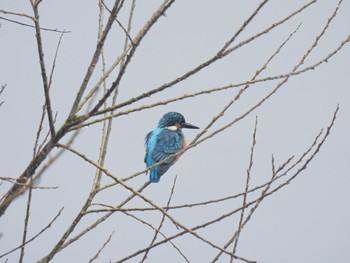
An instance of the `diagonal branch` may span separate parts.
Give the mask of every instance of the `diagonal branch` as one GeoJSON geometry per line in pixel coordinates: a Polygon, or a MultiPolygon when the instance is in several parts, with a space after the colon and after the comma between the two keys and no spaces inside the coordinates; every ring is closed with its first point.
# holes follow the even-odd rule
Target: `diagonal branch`
{"type": "Polygon", "coordinates": [[[51,105],[51,101],[49,93],[49,84],[46,72],[46,67],[45,65],[43,49],[41,33],[39,21],[39,17],[38,4],[33,4],[31,1],[34,14],[35,18],[34,23],[35,24],[36,36],[38,51],[39,58],[44,89],[47,112],[51,136],[53,139],[55,136],[55,132],[54,121],[52,113],[51,105]]]}
{"type": "Polygon", "coordinates": [[[121,1],[117,0],[114,5],[112,9],[107,23],[104,30],[101,35],[99,39],[94,53],[92,59],[88,68],[85,76],[77,94],[71,110],[68,119],[71,119],[76,113],[76,111],[83,95],[87,87],[87,85],[93,73],[100,56],[103,47],[108,34],[120,10],[119,6],[120,2],[121,1]]]}
{"type": "MultiPolygon", "coordinates": [[[[338,107],[337,107],[330,125],[327,129],[327,131],[323,138],[319,144],[316,147],[317,142],[321,134],[318,134],[313,144],[309,148],[302,156],[301,159],[297,160],[295,164],[298,164],[315,146],[316,148],[308,159],[303,163],[301,168],[300,168],[293,174],[291,178],[287,179],[286,181],[275,188],[254,200],[248,203],[244,206],[233,210],[214,219],[197,226],[191,228],[192,232],[206,227],[222,220],[229,217],[245,208],[249,207],[255,204],[260,200],[265,197],[270,195],[287,185],[302,171],[306,168],[306,167],[319,151],[326,139],[330,133],[331,128],[333,127],[338,110],[338,107]]],[[[183,235],[189,233],[185,230],[172,236],[153,244],[151,247],[147,247],[135,252],[117,262],[121,262],[130,259],[140,254],[145,252],[149,249],[158,246],[183,235]]],[[[284,169],[288,165],[292,158],[290,158],[276,170],[276,174],[284,169]]],[[[93,228],[100,222],[110,216],[114,212],[110,212],[104,216],[93,224],[93,228]]],[[[273,179],[263,185],[269,188],[272,183],[276,180],[277,176],[273,179]]],[[[248,260],[242,259],[239,257],[236,258],[249,262],[248,260]]],[[[279,175],[280,178],[285,175],[279,175]]],[[[288,168],[287,172],[291,170],[288,168]]],[[[295,165],[291,166],[295,168],[295,165]]],[[[187,207],[186,205],[182,207],[187,207]]],[[[127,211],[126,209],[122,211],[127,211]]],[[[249,190],[252,191],[252,189],[249,190]]]]}
{"type": "Polygon", "coordinates": [[[96,113],[109,97],[119,84],[121,80],[121,79],[125,72],[127,67],[130,62],[132,57],[143,38],[151,28],[157,21],[174,2],[176,0],[165,0],[161,6],[158,9],[152,16],[151,18],[139,34],[137,38],[133,43],[133,45],[126,59],[122,65],[119,73],[116,79],[111,86],[100,100],[90,112],[82,118],[84,119],[88,118],[96,113]]]}
{"type": "Polygon", "coordinates": [[[24,13],[20,13],[9,11],[2,9],[0,9],[0,13],[7,14],[7,15],[11,15],[23,17],[30,19],[33,21],[35,21],[35,18],[29,15],[24,13]]]}
{"type": "MultiPolygon", "coordinates": [[[[13,23],[28,27],[35,28],[35,26],[25,23],[17,21],[12,19],[1,17],[0,18],[0,19],[13,23]]],[[[46,28],[42,27],[40,27],[40,30],[51,32],[61,33],[65,34],[67,33],[71,33],[71,31],[62,30],[46,28]]],[[[35,20],[35,18],[31,17],[27,17],[33,20],[35,20]]],[[[22,15],[27,16],[24,14],[19,14],[17,15],[24,16],[22,15]]],[[[14,14],[16,14],[15,12],[14,14]]]]}
{"type": "MultiPolygon", "coordinates": [[[[167,238],[164,233],[161,232],[159,228],[157,229],[151,224],[130,213],[126,211],[123,211],[123,213],[131,217],[145,225],[146,225],[151,228],[151,229],[155,231],[155,233],[160,234],[162,237],[167,238]]],[[[190,262],[189,261],[179,248],[171,241],[168,242],[179,252],[179,254],[182,256],[186,262],[190,262]]],[[[145,259],[145,258],[140,262],[144,263],[145,259]]],[[[149,245],[152,246],[153,244],[149,245]]],[[[147,251],[149,251],[148,249],[147,251]]]]}
{"type": "Polygon", "coordinates": [[[1,255],[0,254],[0,258],[1,258],[19,249],[35,239],[39,236],[49,228],[52,226],[52,225],[61,214],[64,208],[62,207],[58,213],[50,222],[50,223],[37,234],[30,239],[23,243],[19,246],[1,255]]]}
{"type": "MultiPolygon", "coordinates": [[[[117,182],[136,196],[137,196],[150,205],[155,208],[159,211],[171,221],[174,225],[179,227],[183,229],[205,243],[223,252],[224,253],[234,257],[235,258],[237,258],[237,256],[229,252],[224,250],[219,246],[202,237],[198,234],[176,220],[166,212],[166,210],[159,206],[157,204],[150,200],[130,186],[125,184],[122,180],[112,175],[108,170],[101,166],[100,165],[84,155],[73,149],[64,145],[60,144],[56,145],[67,150],[77,155],[87,162],[91,164],[102,171],[105,174],[117,182]]],[[[47,261],[42,261],[45,262],[47,261]]]]}
{"type": "MultiPolygon", "coordinates": [[[[3,92],[6,86],[6,84],[4,85],[2,85],[0,89],[0,97],[3,92]]],[[[4,101],[0,101],[0,108],[4,103],[4,101]]]]}
{"type": "Polygon", "coordinates": [[[102,251],[111,240],[112,236],[114,235],[114,231],[113,231],[108,238],[101,247],[98,251],[89,261],[89,263],[91,263],[96,260],[102,251]]]}
{"type": "MultiPolygon", "coordinates": [[[[31,204],[32,196],[32,187],[29,187],[27,204],[25,217],[23,234],[22,241],[22,245],[20,254],[19,263],[22,263],[23,261],[24,256],[25,252],[25,244],[27,237],[28,226],[30,213],[31,204]]],[[[31,186],[33,181],[31,177],[30,182],[30,186],[31,186]]]]}
{"type": "MultiPolygon", "coordinates": [[[[246,205],[247,201],[247,194],[249,190],[249,186],[251,174],[251,172],[253,165],[254,153],[256,142],[256,136],[258,120],[256,116],[255,126],[253,134],[253,140],[252,144],[251,149],[249,164],[246,174],[246,182],[245,193],[243,196],[243,202],[242,206],[244,207],[246,205]]],[[[243,220],[245,212],[245,209],[242,209],[241,211],[238,229],[237,230],[237,236],[235,240],[233,251],[233,253],[236,253],[236,249],[238,244],[238,240],[241,232],[243,228],[243,220]]],[[[231,262],[233,259],[234,258],[231,258],[231,262]]]]}
{"type": "MultiPolygon", "coordinates": [[[[274,23],[270,26],[264,30],[253,36],[239,43],[233,47],[228,50],[227,49],[234,41],[238,35],[237,33],[240,32],[242,27],[246,27],[249,22],[251,22],[252,18],[257,15],[258,11],[262,8],[266,1],[262,2],[253,13],[243,24],[239,30],[234,35],[214,56],[184,74],[169,82],[164,84],[157,88],[153,89],[138,96],[130,99],[119,104],[112,108],[113,110],[124,107],[133,104],[133,103],[169,88],[192,76],[196,74],[203,69],[207,67],[216,61],[230,54],[234,51],[243,46],[268,33],[275,28],[281,25],[296,15],[300,13],[316,2],[316,0],[313,0],[303,6],[286,17],[281,20],[274,23]]],[[[108,111],[112,110],[111,108],[106,108],[108,109],[97,111],[94,115],[98,114],[102,114],[108,111]]]]}
{"type": "MultiPolygon", "coordinates": [[[[156,240],[158,235],[159,232],[160,234],[160,230],[163,226],[163,224],[165,220],[165,215],[163,215],[160,223],[157,229],[155,229],[155,232],[153,237],[151,241],[149,246],[152,246],[156,240]]],[[[175,176],[173,184],[169,198],[166,206],[169,207],[172,197],[174,193],[177,177],[178,176],[175,176]]],[[[175,248],[185,260],[186,262],[190,262],[188,260],[178,247],[177,248],[173,243],[173,245],[175,248]]],[[[142,262],[144,262],[146,259],[150,251],[150,249],[148,249],[145,253],[141,261],[142,262]]],[[[167,211],[168,213],[168,209],[164,209],[167,211]]]]}
{"type": "MultiPolygon", "coordinates": [[[[339,107],[337,107],[334,113],[330,124],[328,127],[326,132],[320,142],[316,145],[317,141],[321,134],[318,134],[314,142],[311,146],[306,152],[303,156],[308,153],[316,146],[311,155],[293,175],[283,183],[271,190],[267,192],[264,191],[263,195],[260,196],[256,199],[247,203],[245,206],[237,208],[233,210],[214,219],[192,228],[190,229],[193,231],[204,228],[214,223],[222,220],[229,217],[245,208],[249,207],[254,204],[256,204],[260,200],[266,197],[271,195],[279,190],[283,187],[291,183],[291,181],[295,179],[306,167],[315,157],[319,151],[329,135],[332,128],[335,122],[335,121],[339,107]]],[[[187,233],[186,231],[182,231],[156,243],[152,244],[151,248],[158,246],[187,233]]],[[[148,248],[141,249],[117,262],[123,262],[123,260],[130,259],[140,254],[145,252],[150,247],[146,247],[148,248]]],[[[272,182],[271,179],[266,185],[265,189],[269,189],[272,182]]],[[[285,164],[281,166],[285,168],[285,164]]]]}

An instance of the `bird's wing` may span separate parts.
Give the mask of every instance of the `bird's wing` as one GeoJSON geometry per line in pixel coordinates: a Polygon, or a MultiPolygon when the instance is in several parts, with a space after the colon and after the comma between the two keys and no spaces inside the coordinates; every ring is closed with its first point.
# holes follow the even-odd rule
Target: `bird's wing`
{"type": "Polygon", "coordinates": [[[149,150],[147,146],[148,143],[152,134],[152,131],[150,132],[146,135],[145,142],[146,148],[146,152],[144,160],[145,164],[147,162],[148,150],[149,150]]]}
{"type": "MultiPolygon", "coordinates": [[[[182,149],[183,141],[183,137],[178,132],[165,129],[163,129],[158,136],[155,147],[154,148],[152,153],[152,157],[154,161],[159,162],[163,160],[169,156],[176,153],[182,149]]],[[[170,159],[167,163],[171,163],[173,162],[175,157],[170,159]]]]}

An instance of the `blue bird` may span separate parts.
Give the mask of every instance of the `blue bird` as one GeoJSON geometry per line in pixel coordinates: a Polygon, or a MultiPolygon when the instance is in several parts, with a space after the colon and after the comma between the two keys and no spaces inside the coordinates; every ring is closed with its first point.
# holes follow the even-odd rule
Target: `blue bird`
{"type": "MultiPolygon", "coordinates": [[[[186,122],[184,117],[182,114],[175,112],[168,112],[161,118],[158,124],[157,128],[147,134],[145,141],[146,153],[144,161],[148,167],[149,167],[157,163],[178,152],[186,147],[186,142],[181,128],[198,129],[200,128],[186,122]]],[[[150,172],[150,182],[155,183],[159,182],[160,178],[177,160],[181,156],[177,155],[176,157],[170,159],[164,163],[151,169],[150,172]]]]}

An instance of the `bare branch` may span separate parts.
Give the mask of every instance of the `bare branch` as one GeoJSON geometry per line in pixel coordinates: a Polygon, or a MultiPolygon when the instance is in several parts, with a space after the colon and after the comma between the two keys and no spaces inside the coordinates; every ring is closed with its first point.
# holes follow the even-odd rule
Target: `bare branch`
{"type": "MultiPolygon", "coordinates": [[[[191,145],[196,142],[199,138],[207,132],[217,120],[221,118],[224,114],[234,103],[240,99],[242,95],[250,86],[251,85],[247,84],[243,88],[239,90],[238,94],[232,99],[229,102],[217,115],[213,117],[213,118],[205,128],[199,133],[196,136],[190,144],[191,145]]],[[[300,25],[289,35],[289,36],[276,50],[270,57],[267,61],[261,68],[257,70],[252,79],[253,82],[260,74],[260,73],[264,71],[272,60],[279,54],[281,50],[285,45],[297,31],[299,29],[300,25]]]]}
{"type": "MultiPolygon", "coordinates": [[[[251,16],[251,17],[246,20],[241,27],[227,43],[212,57],[195,68],[187,72],[174,80],[164,84],[157,88],[144,93],[138,96],[124,102],[120,103],[114,107],[114,110],[125,106],[130,105],[135,102],[145,98],[169,88],[177,84],[193,75],[197,74],[200,71],[210,65],[214,62],[228,55],[237,49],[251,42],[261,36],[268,33],[273,29],[281,25],[299,13],[303,11],[311,5],[317,1],[313,0],[308,3],[299,9],[295,11],[283,19],[279,21],[274,23],[269,27],[255,35],[239,43],[235,46],[229,49],[231,50],[226,50],[231,44],[239,34],[237,32],[241,32],[241,28],[247,26],[247,25],[263,6],[267,1],[263,1],[256,9],[251,16]]],[[[93,114],[101,114],[111,110],[109,108],[104,111],[100,111],[93,114]]]]}
{"type": "Polygon", "coordinates": [[[24,13],[20,13],[9,11],[2,9],[0,9],[0,13],[12,15],[17,16],[28,18],[32,20],[33,21],[35,21],[35,18],[29,15],[24,13]]]}
{"type": "MultiPolygon", "coordinates": [[[[136,36],[135,38],[124,50],[118,57],[111,67],[106,72],[92,89],[83,101],[78,106],[78,101],[76,106],[75,111],[76,112],[82,108],[85,103],[89,100],[103,82],[115,68],[118,65],[123,61],[124,63],[120,68],[119,73],[116,80],[115,80],[107,93],[105,93],[103,97],[90,113],[84,115],[78,118],[78,122],[80,123],[95,114],[117,86],[118,86],[121,79],[125,71],[127,66],[138,46],[144,37],[155,23],[164,13],[172,4],[175,0],[164,0],[158,9],[146,23],[136,36]],[[127,59],[125,59],[127,55],[127,59]]],[[[132,7],[129,18],[133,15],[133,7],[132,7]]],[[[129,26],[131,26],[130,21],[129,22],[129,26]]]]}
{"type": "Polygon", "coordinates": [[[45,103],[42,107],[42,111],[41,118],[39,122],[39,126],[36,134],[36,137],[33,149],[33,157],[37,154],[38,150],[38,145],[40,136],[43,128],[43,124],[46,112],[46,108],[45,103]]]}
{"type": "MultiPolygon", "coordinates": [[[[274,193],[283,187],[287,185],[293,180],[295,179],[298,174],[305,169],[310,162],[316,155],[329,135],[330,131],[334,124],[339,107],[335,111],[330,125],[328,126],[327,131],[323,138],[309,158],[305,161],[301,168],[300,168],[288,179],[277,187],[269,191],[268,192],[264,190],[262,195],[256,199],[239,208],[233,210],[214,219],[200,225],[191,228],[192,232],[197,230],[205,227],[229,217],[245,208],[257,203],[257,202],[261,202],[262,199],[274,193]]],[[[151,248],[158,246],[182,235],[186,234],[186,230],[176,234],[163,240],[153,244],[151,248]]],[[[145,252],[149,247],[136,251],[136,252],[126,258],[122,259],[120,262],[125,259],[129,259],[138,255],[145,252]]],[[[271,184],[276,178],[274,180],[270,180],[266,185],[265,189],[269,189],[271,184]]],[[[315,144],[314,142],[309,149],[305,152],[310,152],[314,148],[315,144]]],[[[319,139],[319,135],[317,135],[315,141],[319,139]]],[[[286,163],[281,166],[286,167],[286,163]]],[[[289,161],[285,162],[288,163],[289,161]]],[[[305,154],[302,155],[305,156],[305,154]]]]}
{"type": "Polygon", "coordinates": [[[108,238],[101,247],[95,255],[95,256],[90,259],[89,262],[90,263],[94,261],[98,258],[99,255],[106,246],[111,240],[112,236],[114,235],[114,231],[113,231],[108,238]]]}
{"type": "Polygon", "coordinates": [[[52,83],[54,71],[56,66],[56,62],[58,55],[59,50],[63,36],[64,35],[62,32],[58,42],[55,53],[53,62],[50,74],[49,80],[48,89],[50,89],[52,83]]]}
{"type": "MultiPolygon", "coordinates": [[[[26,213],[25,217],[23,234],[21,251],[19,261],[21,263],[23,262],[25,246],[25,241],[26,243],[28,225],[29,221],[30,211],[32,196],[32,190],[31,186],[29,190],[28,193],[28,198],[27,202],[26,213]]],[[[32,183],[32,178],[29,180],[30,184],[31,185],[32,183]]]]}
{"type": "MultiPolygon", "coordinates": [[[[92,224],[88,227],[86,228],[75,236],[70,239],[63,244],[61,249],[62,249],[68,246],[79,239],[81,237],[93,229],[101,223],[108,219],[114,212],[113,210],[112,212],[110,212],[105,215],[97,220],[92,224]]],[[[135,194],[132,194],[127,198],[119,205],[120,207],[125,205],[126,204],[136,196],[135,194]]],[[[150,183],[148,182],[146,182],[143,186],[138,189],[137,192],[141,193],[150,183]]]]}
{"type": "Polygon", "coordinates": [[[133,46],[130,51],[125,61],[121,66],[121,67],[120,71],[116,79],[111,86],[100,100],[90,112],[81,119],[83,120],[87,118],[88,118],[96,113],[116,88],[119,84],[121,79],[124,74],[126,69],[138,46],[144,37],[149,31],[151,28],[157,21],[173,3],[175,1],[173,0],[165,0],[161,6],[158,9],[152,16],[150,20],[146,23],[144,28],[142,30],[137,36],[135,41],[133,42],[133,46]]]}
{"type": "Polygon", "coordinates": [[[96,48],[89,66],[88,67],[87,72],[77,94],[71,110],[68,119],[72,118],[76,113],[78,107],[82,97],[86,89],[88,83],[91,77],[97,63],[106,39],[109,32],[111,28],[120,9],[118,8],[119,6],[119,1],[115,1],[115,3],[112,9],[110,16],[103,32],[101,36],[98,41],[96,48]]]}
{"type": "Polygon", "coordinates": [[[1,258],[17,250],[26,245],[34,240],[44,232],[52,226],[52,225],[61,214],[64,208],[62,207],[59,211],[57,215],[50,221],[50,223],[37,234],[30,239],[26,241],[26,242],[15,248],[1,255],[0,254],[0,258],[1,258]]]}
{"type": "Polygon", "coordinates": [[[39,58],[43,83],[44,90],[45,96],[46,111],[48,115],[48,120],[52,139],[53,138],[55,137],[55,130],[54,123],[51,106],[51,101],[49,93],[49,84],[46,72],[46,65],[45,67],[43,48],[41,34],[40,26],[39,21],[39,17],[38,4],[32,5],[35,17],[34,24],[35,24],[36,36],[38,51],[39,58]]]}
{"type": "MultiPolygon", "coordinates": [[[[105,117],[80,124],[75,126],[70,129],[75,130],[84,127],[89,126],[96,123],[101,122],[107,119],[129,114],[133,112],[140,111],[144,109],[152,108],[158,106],[169,104],[169,103],[181,100],[215,92],[238,87],[246,85],[250,85],[268,81],[288,78],[299,75],[308,71],[313,71],[319,66],[327,62],[341,50],[344,46],[350,42],[350,34],[339,44],[339,46],[323,58],[317,62],[311,65],[300,70],[296,70],[291,72],[279,75],[266,77],[259,79],[251,80],[235,84],[231,84],[224,86],[201,91],[189,94],[182,95],[182,96],[163,101],[148,105],[143,105],[132,109],[111,114],[105,117]]],[[[119,108],[117,104],[116,106],[109,109],[114,110],[119,108]]],[[[100,111],[95,114],[101,114],[104,111],[100,111]]]]}
{"type": "MultiPolygon", "coordinates": [[[[124,32],[127,37],[132,44],[134,45],[134,43],[130,35],[130,19],[129,22],[129,27],[127,31],[117,18],[115,20],[124,32]]],[[[130,13],[129,18],[132,19],[133,15],[133,11],[135,7],[135,0],[134,0],[132,4],[131,12],[130,13]]],[[[107,6],[104,1],[101,0],[101,1],[103,5],[110,14],[111,12],[111,11],[107,6]]]]}
{"type": "MultiPolygon", "coordinates": [[[[255,125],[253,135],[253,140],[252,144],[251,149],[249,164],[247,171],[245,193],[243,196],[243,202],[242,207],[246,206],[247,200],[247,195],[248,193],[250,180],[252,167],[253,167],[254,151],[256,143],[256,136],[258,120],[256,116],[256,118],[255,125]]],[[[232,251],[235,255],[237,247],[240,234],[243,228],[243,220],[245,211],[244,207],[241,211],[239,223],[237,231],[237,236],[235,240],[234,246],[232,251]]],[[[231,261],[233,261],[233,259],[231,256],[231,261]]]]}
{"type": "MultiPolygon", "coordinates": [[[[6,84],[4,85],[2,85],[0,89],[0,96],[1,96],[6,86],[6,84]]],[[[0,101],[0,108],[4,103],[6,101],[0,101]]]]}
{"type": "MultiPolygon", "coordinates": [[[[6,18],[13,16],[17,19],[34,23],[40,69],[44,90],[45,100],[34,143],[32,159],[18,178],[0,177],[0,185],[11,185],[0,200],[0,218],[14,199],[28,190],[27,209],[24,215],[24,228],[19,241],[21,245],[0,256],[6,258],[9,253],[18,252],[18,262],[23,262],[31,246],[25,246],[37,237],[28,240],[33,189],[51,189],[55,187],[35,186],[40,178],[64,152],[68,154],[73,153],[86,166],[92,165],[96,172],[90,178],[90,190],[85,197],[81,197],[82,205],[69,220],[59,237],[51,246],[47,255],[43,255],[39,262],[46,263],[50,261],[71,244],[81,242],[81,237],[92,237],[90,231],[111,220],[111,215],[128,221],[137,220],[136,225],[142,229],[143,248],[134,247],[110,256],[117,258],[118,262],[133,261],[136,256],[144,263],[151,254],[156,254],[156,246],[175,248],[186,263],[190,261],[180,243],[184,237],[194,239],[194,243],[210,249],[216,254],[213,261],[217,261],[222,255],[234,261],[254,262],[237,254],[238,243],[242,237],[244,228],[262,202],[289,184],[302,173],[314,159],[328,137],[335,122],[339,107],[334,112],[332,121],[314,137],[311,145],[307,144],[302,152],[281,161],[275,162],[275,155],[271,156],[271,167],[266,177],[259,174],[259,178],[265,178],[263,182],[252,186],[256,152],[257,118],[253,133],[245,176],[245,185],[240,193],[227,193],[216,196],[209,193],[195,201],[183,200],[177,204],[173,204],[176,181],[175,177],[167,202],[161,206],[153,200],[155,192],[145,194],[151,184],[143,178],[132,179],[154,168],[216,136],[245,118],[268,100],[292,78],[301,76],[322,65],[344,48],[350,41],[350,34],[346,39],[331,46],[325,53],[317,48],[332,26],[333,21],[341,9],[342,0],[338,0],[319,33],[315,33],[316,40],[307,47],[295,64],[288,65],[290,69],[276,75],[260,76],[265,69],[270,68],[270,62],[282,53],[282,49],[299,29],[300,25],[281,45],[277,44],[267,60],[260,68],[255,68],[255,74],[241,83],[233,80],[222,86],[217,85],[195,90],[181,91],[177,88],[185,88],[182,83],[237,51],[243,46],[253,48],[258,41],[284,25],[318,0],[311,0],[297,10],[292,10],[277,21],[271,20],[260,32],[247,36],[250,24],[263,12],[268,0],[260,0],[248,17],[243,18],[242,22],[223,42],[214,52],[201,62],[157,87],[137,87],[132,91],[134,95],[127,97],[129,90],[122,93],[123,83],[128,85],[126,71],[136,59],[135,55],[141,48],[142,43],[176,0],[162,0],[151,12],[147,19],[143,15],[133,21],[136,1],[115,0],[111,2],[111,11],[102,0],[98,1],[99,8],[97,42],[90,61],[86,66],[86,71],[73,99],[70,110],[60,129],[57,125],[51,89],[58,60],[58,53],[63,35],[67,31],[61,31],[52,65],[48,72],[45,64],[43,35],[39,20],[39,6],[42,0],[30,0],[34,13],[33,17],[27,15],[0,9],[6,18]],[[123,129],[123,125],[113,125],[114,118],[135,113],[144,110],[191,98],[216,92],[223,95],[238,87],[221,108],[207,120],[207,125],[199,125],[204,128],[186,148],[154,165],[128,175],[117,168],[117,173],[108,171],[107,158],[113,133],[112,128],[123,129]],[[103,122],[101,126],[100,148],[96,158],[91,159],[85,151],[79,151],[72,144],[82,127],[94,124],[103,122]],[[238,222],[226,238],[212,239],[209,228],[220,228],[224,220],[238,222]],[[186,213],[193,216],[202,210],[208,211],[222,205],[225,211],[213,209],[214,214],[189,219],[180,216],[186,213]],[[165,95],[155,102],[152,97],[141,106],[141,99],[161,94],[165,95]],[[238,99],[245,104],[241,111],[237,108],[231,114],[227,112],[238,105],[238,99]],[[244,101],[247,97],[248,89],[260,97],[244,101]],[[116,194],[115,190],[126,194],[110,199],[105,197],[110,194],[116,194]],[[316,63],[308,61],[311,53],[315,53],[316,63]],[[159,218],[159,222],[149,221],[147,216],[159,218]],[[113,26],[119,26],[124,32],[118,29],[112,33],[113,26]],[[223,121],[224,113],[227,121],[218,125],[218,120],[223,121]],[[124,99],[119,101],[119,90],[124,99]],[[43,125],[47,115],[48,125],[43,125]],[[125,22],[128,18],[128,25],[124,28],[125,22]],[[113,33],[113,39],[106,38],[113,33]],[[168,88],[171,94],[164,94],[168,88]],[[145,240],[144,233],[150,234],[145,240]],[[70,139],[68,133],[74,131],[70,139]],[[134,24],[139,27],[135,32],[134,24]],[[256,90],[261,85],[263,89],[256,90]],[[248,37],[242,38],[243,33],[248,37]]],[[[94,262],[104,254],[111,243],[113,233],[106,237],[91,255],[90,262],[94,262]]],[[[118,242],[124,242],[123,236],[118,236],[118,242]]],[[[123,138],[116,137],[119,143],[124,143],[123,138]]],[[[6,85],[0,88],[0,99],[4,89],[6,85]]],[[[4,102],[0,100],[0,107],[4,102]]]]}
{"type": "MultiPolygon", "coordinates": [[[[149,227],[155,231],[155,233],[160,234],[162,237],[167,238],[164,233],[161,232],[159,228],[158,229],[156,228],[151,224],[130,213],[126,211],[123,211],[123,213],[131,217],[145,225],[149,227]]],[[[170,240],[169,242],[179,253],[184,259],[186,262],[190,262],[189,261],[179,248],[170,240]]],[[[142,261],[140,262],[144,263],[144,262],[146,258],[144,257],[142,261]]],[[[149,246],[149,250],[151,248],[152,244],[149,246]]],[[[147,251],[149,251],[148,249],[147,251]]]]}
{"type": "MultiPolygon", "coordinates": [[[[302,168],[301,168],[289,179],[287,181],[276,188],[268,192],[264,191],[266,193],[258,198],[248,203],[244,206],[236,209],[226,214],[220,216],[215,219],[202,224],[190,229],[193,231],[203,228],[217,222],[219,222],[225,218],[229,217],[234,214],[258,202],[263,198],[270,195],[278,190],[284,186],[288,185],[306,166],[310,161],[310,157],[305,163],[302,168]]],[[[316,155],[326,138],[329,134],[329,132],[334,123],[336,114],[339,108],[337,108],[330,126],[329,127],[326,134],[312,155],[312,159],[316,155]]],[[[152,248],[164,243],[168,242],[171,240],[187,233],[187,231],[185,230],[164,240],[155,243],[150,247],[152,248]]],[[[141,253],[143,253],[149,249],[149,246],[136,252],[130,255],[126,258],[123,258],[120,262],[124,260],[129,259],[141,253]]],[[[279,167],[276,171],[280,171],[294,158],[289,158],[284,164],[279,167]]],[[[269,181],[265,186],[269,188],[272,183],[277,179],[277,175],[274,179],[269,181]]],[[[304,156],[315,146],[314,142],[311,146],[302,156],[304,156]]],[[[317,136],[315,141],[319,138],[320,134],[317,136]]],[[[110,212],[107,217],[112,213],[110,212]]],[[[284,175],[280,175],[280,179],[281,177],[284,175]]],[[[296,162],[299,163],[299,160],[296,162]]],[[[244,260],[248,262],[248,260],[244,260]]]]}
{"type": "Polygon", "coordinates": [[[131,187],[127,185],[121,180],[118,178],[114,176],[103,167],[102,167],[92,160],[86,157],[86,156],[71,148],[61,144],[57,145],[76,154],[83,159],[89,163],[93,165],[103,171],[106,175],[114,180],[131,192],[135,195],[139,197],[147,203],[149,204],[158,210],[170,220],[174,225],[184,229],[191,234],[197,238],[208,244],[213,247],[229,255],[231,255],[236,258],[236,256],[229,252],[224,250],[220,247],[209,241],[209,240],[205,239],[196,233],[197,232],[192,231],[184,225],[182,224],[171,216],[162,208],[131,187]]]}
{"type": "Polygon", "coordinates": [[[19,180],[14,178],[8,177],[0,177],[0,180],[8,181],[8,182],[22,186],[28,187],[34,189],[56,189],[59,187],[57,186],[52,187],[46,186],[36,186],[29,184],[23,183],[16,181],[19,180]]]}
{"type": "MultiPolygon", "coordinates": [[[[155,242],[159,232],[163,225],[165,219],[165,215],[163,215],[158,227],[155,231],[154,235],[151,242],[149,246],[151,247],[154,243],[155,242]]],[[[169,198],[166,206],[169,207],[172,197],[173,196],[177,178],[177,176],[175,176],[173,184],[169,198]]],[[[187,263],[189,261],[180,249],[178,248],[171,242],[176,250],[177,250],[187,263]]],[[[146,259],[150,251],[150,249],[148,249],[145,253],[141,262],[145,262],[146,259]]],[[[168,211],[168,209],[165,209],[165,211],[168,211]]]]}
{"type": "MultiPolygon", "coordinates": [[[[35,26],[25,23],[21,22],[11,19],[10,19],[4,17],[0,17],[0,19],[17,24],[28,27],[35,28],[35,26]]],[[[61,30],[56,29],[52,29],[41,27],[40,26],[40,30],[52,32],[67,34],[65,33],[71,33],[71,31],[61,30]]],[[[35,22],[35,18],[33,18],[34,20],[35,22]]]]}

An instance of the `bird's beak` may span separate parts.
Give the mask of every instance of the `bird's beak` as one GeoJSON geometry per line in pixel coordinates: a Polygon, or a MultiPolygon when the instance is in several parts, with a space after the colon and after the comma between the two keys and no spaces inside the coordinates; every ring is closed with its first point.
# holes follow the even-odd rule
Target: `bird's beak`
{"type": "Polygon", "coordinates": [[[198,129],[200,128],[189,123],[184,123],[183,125],[182,123],[182,128],[194,129],[198,129]]]}

